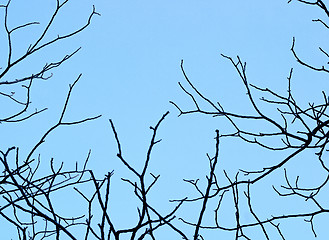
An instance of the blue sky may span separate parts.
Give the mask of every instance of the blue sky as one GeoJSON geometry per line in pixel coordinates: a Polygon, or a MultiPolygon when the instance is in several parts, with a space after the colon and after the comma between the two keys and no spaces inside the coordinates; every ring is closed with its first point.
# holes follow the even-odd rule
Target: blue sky
{"type": "MultiPolygon", "coordinates": [[[[152,195],[152,202],[165,210],[170,206],[167,200],[195,194],[181,179],[201,178],[203,182],[208,171],[206,153],[213,154],[215,146],[215,128],[223,134],[233,129],[224,119],[198,115],[176,116],[180,113],[168,101],[173,101],[184,109],[193,107],[192,103],[179,87],[178,81],[187,86],[180,69],[180,62],[183,58],[185,71],[197,88],[214,101],[220,101],[227,110],[250,114],[251,108],[247,101],[243,85],[230,62],[220,56],[221,53],[234,57],[238,54],[247,64],[247,72],[250,82],[263,87],[269,87],[281,93],[286,93],[287,79],[291,66],[295,68],[292,84],[298,100],[305,104],[309,101],[318,101],[321,97],[321,91],[328,87],[325,74],[315,74],[299,66],[290,51],[292,38],[296,37],[296,49],[300,56],[316,65],[326,61],[316,48],[324,46],[329,33],[322,25],[310,20],[325,17],[319,9],[294,2],[290,4],[283,0],[262,1],[258,0],[206,1],[188,0],[149,1],[114,0],[108,1],[70,0],[56,21],[48,37],[64,34],[84,24],[94,5],[101,16],[94,16],[92,23],[85,31],[70,39],[62,41],[40,52],[16,68],[9,75],[17,77],[30,74],[45,63],[57,60],[81,46],[81,50],[61,67],[53,71],[54,76],[47,81],[35,82],[32,93],[33,108],[49,107],[46,112],[19,125],[0,125],[4,137],[0,141],[3,149],[12,145],[20,146],[22,156],[28,153],[44,132],[57,121],[70,83],[82,72],[82,77],[73,92],[65,119],[71,121],[102,114],[100,119],[77,126],[61,128],[49,136],[39,150],[46,170],[49,159],[53,156],[58,163],[63,162],[67,168],[73,167],[76,161],[82,161],[91,148],[92,153],[89,165],[99,177],[113,170],[112,201],[113,216],[119,226],[123,226],[136,217],[136,207],[130,187],[119,178],[131,176],[116,157],[117,149],[108,119],[112,118],[118,132],[126,160],[138,168],[142,166],[151,136],[150,126],[155,124],[168,109],[170,114],[159,129],[158,136],[162,141],[154,150],[150,168],[152,173],[162,175],[152,195]]],[[[222,139],[220,147],[220,162],[217,172],[224,186],[226,182],[222,172],[225,168],[232,178],[238,169],[260,169],[271,164],[285,154],[269,152],[243,143],[236,139],[222,139]]],[[[21,31],[14,36],[14,56],[19,55],[38,34],[55,5],[55,1],[33,0],[28,4],[18,0],[12,0],[9,21],[11,27],[29,21],[41,21],[40,25],[21,31]]],[[[263,219],[282,212],[307,211],[311,205],[297,200],[276,198],[271,186],[274,182],[278,186],[283,183],[283,170],[278,170],[271,179],[265,180],[253,189],[257,196],[257,191],[266,193],[255,198],[255,209],[263,219]]],[[[312,239],[313,235],[309,225],[301,219],[291,224],[282,221],[281,226],[288,239],[312,239]]],[[[303,172],[304,167],[312,173],[304,178],[314,182],[311,163],[301,160],[301,165],[291,162],[292,176],[303,172]]],[[[234,212],[228,198],[223,211],[223,225],[230,226],[234,212]]],[[[234,233],[214,232],[204,233],[205,239],[234,239],[234,233]]],[[[200,206],[184,206],[180,214],[190,220],[194,220],[194,213],[200,206]]],[[[324,220],[319,216],[316,225],[319,239],[326,239],[327,230],[322,227],[324,220]]],[[[260,229],[251,229],[251,239],[263,239],[260,229]]],[[[159,239],[179,239],[165,231],[159,239]]],[[[59,197],[58,206],[66,208],[65,200],[59,197]]],[[[248,128],[267,127],[248,122],[248,128]]],[[[246,222],[253,220],[246,212],[243,218],[246,222]]],[[[2,108],[10,112],[11,107],[2,102],[2,108]]],[[[1,27],[0,43],[6,41],[1,27]]],[[[263,104],[265,111],[274,111],[263,104]]],[[[0,52],[6,48],[1,44],[0,52]]],[[[74,206],[67,203],[70,209],[74,206]]]]}

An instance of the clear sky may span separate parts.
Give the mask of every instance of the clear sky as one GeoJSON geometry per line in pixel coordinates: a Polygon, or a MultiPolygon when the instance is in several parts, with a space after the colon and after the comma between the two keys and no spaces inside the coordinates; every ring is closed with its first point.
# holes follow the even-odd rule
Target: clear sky
{"type": "MultiPolygon", "coordinates": [[[[193,108],[192,100],[179,88],[178,81],[187,86],[180,68],[180,63],[183,58],[186,73],[198,89],[215,102],[220,101],[227,111],[249,114],[251,110],[242,83],[230,62],[222,57],[221,53],[234,57],[238,54],[247,64],[247,72],[250,82],[263,87],[267,87],[284,94],[287,88],[287,79],[291,66],[295,69],[292,85],[297,100],[304,104],[322,99],[321,91],[328,88],[325,75],[313,73],[299,66],[290,51],[292,38],[296,37],[296,51],[305,59],[321,66],[324,56],[317,50],[319,46],[327,47],[328,31],[320,24],[311,21],[325,16],[319,9],[292,1],[289,5],[286,0],[233,0],[229,1],[207,0],[139,0],[70,0],[57,19],[47,39],[70,32],[85,23],[94,6],[101,16],[94,16],[91,25],[77,36],[57,43],[45,49],[12,71],[9,76],[17,78],[30,74],[47,62],[55,61],[81,46],[81,50],[61,67],[53,71],[54,76],[47,81],[35,81],[32,92],[33,108],[49,107],[47,111],[34,118],[19,125],[0,124],[2,136],[0,140],[1,150],[11,146],[20,146],[22,156],[28,153],[45,131],[57,121],[70,84],[82,73],[82,77],[74,89],[65,119],[71,121],[102,114],[100,119],[77,126],[60,128],[49,136],[38,152],[46,170],[50,158],[54,157],[58,164],[63,161],[66,168],[74,167],[76,161],[83,161],[91,148],[92,153],[89,165],[99,177],[114,169],[111,199],[111,210],[118,227],[128,226],[136,219],[137,211],[132,188],[119,178],[131,176],[116,156],[117,150],[115,140],[108,120],[112,119],[118,132],[125,159],[138,169],[142,166],[152,133],[148,126],[154,125],[167,110],[171,112],[159,128],[158,136],[163,141],[155,147],[150,165],[151,172],[161,176],[151,195],[151,202],[164,211],[172,206],[167,200],[197,195],[192,187],[181,180],[200,178],[205,185],[205,175],[209,172],[206,154],[214,155],[216,128],[222,133],[230,132],[232,128],[226,120],[197,114],[178,117],[179,111],[168,101],[173,101],[185,110],[193,108]]],[[[228,183],[223,174],[224,168],[233,179],[238,169],[257,170],[275,163],[287,153],[273,153],[242,143],[237,139],[222,139],[220,147],[220,160],[217,172],[223,186],[228,183]]],[[[14,27],[27,21],[40,21],[41,25],[29,27],[13,36],[14,58],[25,51],[30,42],[36,38],[55,7],[55,0],[34,0],[28,1],[12,0],[9,16],[9,26],[14,27]]],[[[262,220],[283,213],[307,212],[314,206],[297,198],[278,199],[271,186],[279,186],[284,183],[284,170],[278,170],[274,175],[253,188],[255,209],[262,220]]],[[[313,235],[309,224],[300,219],[296,221],[281,221],[282,230],[287,239],[313,239],[313,235]]],[[[314,177],[312,165],[306,157],[290,162],[291,177],[305,173],[304,182],[318,181],[314,177]]],[[[228,197],[224,203],[221,224],[227,227],[234,227],[234,212],[232,199],[228,197]]],[[[177,215],[194,222],[200,205],[186,205],[177,215]]],[[[202,233],[206,239],[234,239],[234,232],[211,231],[202,233]]],[[[318,217],[314,220],[319,239],[327,239],[329,234],[323,217],[318,217]]],[[[59,196],[58,207],[74,211],[77,205],[59,196]]],[[[260,228],[249,229],[251,239],[265,239],[260,228]]],[[[6,51],[4,28],[0,26],[0,53],[6,51]]],[[[164,230],[158,239],[180,239],[180,237],[164,230]]],[[[242,214],[242,220],[246,223],[254,221],[246,209],[242,214]]],[[[1,108],[10,113],[12,107],[0,100],[1,108]]],[[[248,127],[264,130],[264,126],[248,122],[248,127]]],[[[10,237],[12,229],[8,230],[0,223],[0,233],[7,232],[10,237]]],[[[211,225],[211,208],[208,217],[205,221],[211,225]]],[[[276,110],[262,105],[269,113],[276,110]]],[[[0,9],[2,26],[4,12],[0,9]]],[[[269,232],[275,232],[269,224],[269,232]]],[[[6,59],[0,59],[1,66],[6,59]]]]}

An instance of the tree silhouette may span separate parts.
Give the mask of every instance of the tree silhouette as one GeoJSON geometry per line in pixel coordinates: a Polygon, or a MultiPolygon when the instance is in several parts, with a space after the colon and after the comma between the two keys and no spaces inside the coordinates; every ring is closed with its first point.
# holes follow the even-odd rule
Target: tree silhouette
{"type": "MultiPolygon", "coordinates": [[[[253,113],[247,115],[242,113],[231,112],[219,102],[213,100],[198,90],[197,86],[190,80],[181,61],[181,69],[187,84],[187,88],[179,82],[180,87],[191,100],[194,105],[193,109],[185,110],[175,102],[171,102],[179,111],[179,115],[199,114],[225,118],[235,130],[233,132],[220,134],[219,138],[238,138],[247,143],[266,149],[270,156],[274,152],[282,152],[283,157],[274,164],[269,166],[261,166],[257,169],[251,170],[240,169],[235,176],[231,178],[224,170],[224,174],[228,181],[228,185],[222,185],[216,180],[220,177],[212,169],[215,164],[210,160],[211,171],[207,178],[209,182],[207,190],[212,187],[212,192],[206,191],[201,191],[197,184],[197,180],[191,180],[187,183],[193,184],[201,196],[189,201],[200,201],[204,203],[210,199],[217,201],[217,207],[213,209],[215,213],[213,225],[203,225],[201,221],[193,222],[182,219],[182,221],[196,229],[194,239],[203,239],[198,230],[214,230],[235,231],[235,239],[253,239],[252,235],[246,233],[250,227],[258,227],[263,233],[264,239],[285,239],[284,233],[280,228],[280,223],[289,224],[288,220],[301,219],[310,224],[310,229],[317,238],[314,221],[317,216],[328,213],[329,209],[321,195],[325,194],[329,177],[329,170],[325,159],[328,148],[328,97],[325,91],[322,91],[322,102],[316,103],[309,102],[307,106],[298,103],[294,96],[294,92],[292,88],[293,67],[288,75],[287,94],[283,95],[268,88],[256,86],[248,81],[247,74],[247,64],[238,56],[234,58],[222,54],[221,56],[228,60],[236,71],[245,88],[249,103],[253,109],[253,113]],[[288,198],[297,197],[309,202],[309,209],[301,209],[297,212],[293,213],[286,212],[281,215],[270,214],[265,218],[259,217],[252,202],[267,193],[252,192],[253,187],[266,179],[270,179],[273,190],[278,196],[288,198]],[[300,183],[305,176],[298,174],[294,180],[289,176],[289,168],[286,168],[287,163],[305,153],[311,153],[321,166],[314,178],[316,183],[300,183]],[[226,216],[221,216],[219,212],[224,196],[231,192],[235,209],[235,226],[227,226],[221,219],[226,216]],[[241,220],[242,205],[248,207],[251,215],[255,218],[253,222],[246,223],[241,220]],[[283,170],[285,185],[278,186],[282,181],[273,175],[279,170],[283,170]],[[266,103],[269,109],[276,109],[276,111],[264,111],[262,103],[266,103]],[[259,99],[255,98],[256,93],[263,96],[259,99]],[[271,232],[271,228],[277,229],[276,233],[271,232]],[[248,126],[256,126],[251,130],[248,126]]],[[[291,49],[292,54],[299,64],[310,70],[318,72],[329,72],[325,66],[317,67],[301,59],[298,55],[296,49],[296,41],[293,37],[291,49]]],[[[322,0],[313,2],[297,0],[304,4],[317,6],[329,16],[326,4],[322,0]]],[[[318,22],[328,29],[328,25],[321,19],[315,19],[314,22],[318,22]]],[[[329,57],[326,51],[319,47],[320,52],[329,57]]]]}
{"type": "MultiPolygon", "coordinates": [[[[157,187],[159,176],[153,173],[149,162],[154,161],[152,153],[161,141],[158,137],[158,131],[169,112],[164,113],[150,130],[150,140],[141,169],[126,159],[120,140],[120,132],[116,129],[114,120],[109,119],[109,127],[112,131],[117,147],[117,158],[133,177],[120,179],[129,185],[137,200],[131,200],[137,207],[135,223],[128,227],[119,227],[110,212],[112,177],[115,171],[109,170],[105,176],[100,179],[87,165],[91,155],[91,149],[82,163],[82,167],[77,163],[74,169],[66,170],[62,162],[58,167],[52,158],[47,171],[41,168],[41,156],[38,151],[48,136],[61,127],[77,125],[98,119],[101,115],[70,121],[64,121],[72,91],[82,77],[80,73],[69,87],[62,109],[55,124],[48,128],[26,154],[20,152],[20,147],[13,146],[0,150],[1,171],[0,178],[0,222],[15,226],[17,239],[153,239],[166,238],[161,230],[172,232],[179,239],[209,239],[205,237],[210,230],[214,236],[219,231],[234,232],[235,239],[255,239],[255,231],[260,231],[264,239],[286,239],[281,223],[288,224],[295,219],[305,219],[315,237],[317,236],[314,220],[319,215],[327,214],[329,210],[323,197],[327,192],[329,177],[329,168],[326,162],[327,144],[329,140],[329,115],[328,111],[329,101],[325,91],[321,92],[323,101],[316,103],[310,103],[306,106],[297,102],[292,86],[293,68],[289,73],[287,79],[287,94],[281,94],[270,89],[249,83],[246,65],[239,56],[235,58],[221,54],[229,61],[241,80],[246,92],[248,101],[253,111],[247,114],[227,110],[225,106],[202,93],[189,77],[181,61],[181,70],[186,83],[179,83],[180,88],[192,101],[194,108],[186,110],[181,104],[171,101],[180,116],[195,114],[224,118],[230,123],[235,131],[226,133],[224,129],[214,131],[213,155],[207,155],[209,166],[208,173],[201,173],[198,179],[186,179],[182,175],[182,181],[194,188],[197,198],[191,191],[191,196],[169,200],[167,209],[154,206],[150,200],[150,191],[157,187]],[[281,151],[280,158],[270,166],[261,165],[256,169],[247,170],[241,169],[232,176],[228,171],[218,172],[220,156],[220,139],[234,138],[267,150],[269,155],[281,151]],[[309,202],[312,207],[292,213],[288,212],[278,215],[266,212],[267,216],[261,215],[254,202],[267,193],[255,188],[268,180],[273,187],[273,192],[280,198],[288,198],[295,197],[309,202]],[[311,186],[300,181],[305,176],[299,175],[292,179],[286,164],[305,153],[310,153],[320,165],[319,173],[315,177],[318,183],[311,186]],[[69,199],[75,194],[85,203],[80,215],[68,216],[57,205],[57,194],[69,199]],[[228,219],[223,211],[224,201],[229,202],[235,221],[222,221],[228,219]],[[253,220],[247,223],[241,216],[242,212],[247,210],[253,220]],[[285,185],[281,185],[281,179],[274,175],[279,171],[283,171],[285,185]],[[268,108],[276,111],[265,111],[260,103],[267,104],[268,108]],[[186,211],[194,213],[191,221],[186,215],[186,211]],[[254,96],[258,94],[264,95],[259,99],[254,96]],[[226,184],[218,179],[226,179],[226,184]],[[204,184],[199,180],[205,177],[204,184]]],[[[41,116],[49,109],[45,108],[32,110],[33,95],[32,90],[35,81],[50,80],[53,76],[51,71],[60,67],[80,51],[80,47],[56,61],[51,61],[33,73],[23,77],[14,75],[20,71],[20,65],[31,60],[33,56],[61,42],[74,37],[87,28],[96,15],[100,15],[93,7],[84,25],[77,27],[69,33],[51,38],[51,31],[56,30],[54,23],[69,1],[56,1],[56,6],[48,21],[44,23],[33,21],[12,27],[10,21],[12,1],[8,0],[6,4],[0,5],[4,19],[3,25],[6,38],[4,46],[8,54],[2,56],[0,72],[0,96],[4,101],[5,108],[0,119],[1,126],[18,125],[41,116]],[[43,29],[19,56],[16,51],[15,33],[28,29],[35,25],[42,25],[43,29]]],[[[315,66],[299,57],[294,37],[290,51],[299,64],[312,71],[329,73],[328,68],[315,66]]],[[[316,6],[329,17],[327,6],[323,1],[310,2],[302,0],[296,0],[303,4],[316,6]]],[[[316,19],[312,21],[322,24],[324,28],[329,28],[324,19],[316,19]]],[[[319,51],[329,58],[328,53],[320,46],[319,51]]]]}
{"type": "MultiPolygon", "coordinates": [[[[69,230],[79,224],[79,220],[85,220],[80,216],[76,217],[72,216],[67,217],[59,214],[54,207],[53,193],[68,187],[90,182],[91,178],[86,176],[87,172],[86,167],[90,153],[88,155],[82,168],[77,168],[70,170],[63,170],[63,164],[57,168],[54,164],[52,159],[50,163],[50,174],[40,171],[40,156],[35,156],[36,151],[43,143],[49,134],[62,126],[75,125],[99,118],[100,116],[69,122],[63,120],[73,88],[81,78],[81,73],[69,88],[61,113],[56,124],[49,128],[25,156],[20,153],[18,145],[0,151],[1,170],[0,183],[0,210],[1,222],[6,221],[17,228],[17,239],[41,239],[49,237],[59,239],[60,233],[63,233],[72,239],[77,239],[69,230]]],[[[58,1],[49,21],[45,23],[42,31],[20,56],[15,51],[17,47],[15,35],[16,33],[40,24],[39,22],[28,22],[17,26],[11,27],[10,19],[12,11],[11,6],[12,2],[8,1],[6,5],[0,5],[4,19],[3,23],[6,37],[6,47],[7,54],[2,54],[2,58],[6,59],[0,69],[0,84],[2,89],[0,94],[4,101],[9,100],[6,104],[6,108],[14,111],[3,111],[0,121],[2,125],[18,124],[37,117],[48,109],[46,108],[31,110],[33,82],[50,79],[53,75],[51,71],[61,66],[80,50],[79,48],[57,61],[47,63],[33,74],[20,78],[21,65],[29,61],[37,53],[41,52],[63,40],[70,38],[78,34],[89,26],[93,17],[98,14],[93,8],[85,24],[66,34],[57,36],[49,40],[48,35],[54,24],[54,20],[65,7],[68,0],[62,2],[58,1]],[[21,88],[26,91],[23,94],[21,88]]]]}

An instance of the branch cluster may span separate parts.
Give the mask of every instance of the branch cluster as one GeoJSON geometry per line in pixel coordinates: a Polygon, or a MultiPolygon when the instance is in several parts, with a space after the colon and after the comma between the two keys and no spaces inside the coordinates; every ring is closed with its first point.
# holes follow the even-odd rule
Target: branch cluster
{"type": "MultiPolygon", "coordinates": [[[[182,59],[181,68],[187,87],[179,83],[180,88],[190,99],[194,105],[193,109],[185,110],[176,103],[171,102],[179,112],[179,116],[193,114],[200,114],[209,116],[226,118],[235,130],[232,132],[221,134],[219,138],[238,138],[244,142],[255,145],[268,151],[270,153],[280,151],[283,157],[274,164],[255,170],[246,170],[240,169],[232,180],[224,170],[224,175],[228,181],[226,185],[215,180],[219,178],[214,171],[206,179],[214,179],[212,193],[208,195],[201,191],[198,185],[198,180],[188,180],[187,183],[192,184],[200,194],[200,198],[190,199],[191,202],[213,199],[218,205],[214,210],[214,225],[203,225],[199,222],[195,223],[181,219],[186,224],[204,229],[235,231],[235,239],[241,238],[250,239],[245,232],[247,228],[258,226],[265,239],[270,239],[269,228],[274,228],[281,239],[286,239],[279,225],[282,220],[301,218],[308,222],[315,237],[317,236],[314,225],[314,220],[317,215],[329,213],[329,206],[319,198],[319,193],[325,192],[328,185],[329,175],[329,167],[324,154],[329,151],[328,147],[329,127],[329,99],[325,91],[321,91],[322,101],[317,103],[310,103],[306,106],[300,105],[294,96],[291,81],[294,73],[292,68],[287,78],[288,82],[287,92],[284,96],[268,88],[260,87],[250,83],[247,77],[247,64],[238,56],[234,58],[222,54],[223,58],[227,59],[235,69],[244,86],[249,103],[255,113],[251,115],[227,111],[221,103],[210,99],[205,95],[192,83],[184,69],[182,59]],[[273,189],[279,197],[294,197],[303,199],[309,203],[309,209],[315,209],[306,212],[302,208],[298,213],[273,216],[273,214],[262,220],[257,214],[252,203],[252,187],[262,182],[265,179],[271,179],[273,183],[273,189]],[[292,181],[288,176],[287,164],[305,152],[313,153],[316,160],[320,163],[321,169],[315,177],[319,180],[321,176],[326,175],[319,183],[313,186],[304,186],[299,181],[304,176],[298,176],[292,181]],[[228,227],[220,224],[219,210],[224,196],[228,196],[227,192],[231,192],[233,201],[232,205],[235,209],[235,226],[228,227]],[[249,212],[254,218],[254,222],[244,223],[241,219],[240,214],[242,206],[241,200],[249,207],[249,212]],[[273,174],[283,169],[286,184],[279,188],[275,185],[277,180],[273,174]],[[277,110],[269,113],[263,110],[261,102],[269,107],[277,110]],[[255,93],[264,95],[259,99],[254,98],[255,93]],[[246,125],[257,126],[253,129],[245,129],[246,125]],[[208,105],[208,109],[200,108],[201,105],[208,105]],[[261,126],[265,126],[266,131],[260,130],[261,126]],[[243,178],[239,177],[242,172],[243,178]],[[275,117],[280,115],[281,119],[275,117]],[[273,141],[280,138],[280,141],[273,141]]],[[[318,67],[304,61],[298,56],[295,45],[295,38],[293,38],[291,52],[298,63],[311,71],[329,73],[328,69],[324,66],[318,67]]],[[[323,1],[312,2],[296,0],[301,3],[317,6],[329,16],[327,7],[323,1]]],[[[328,29],[328,25],[322,20],[316,18],[315,22],[320,22],[328,29]]],[[[329,54],[319,46],[319,51],[329,58],[329,54]]],[[[194,239],[198,238],[195,234],[194,239]]]]}

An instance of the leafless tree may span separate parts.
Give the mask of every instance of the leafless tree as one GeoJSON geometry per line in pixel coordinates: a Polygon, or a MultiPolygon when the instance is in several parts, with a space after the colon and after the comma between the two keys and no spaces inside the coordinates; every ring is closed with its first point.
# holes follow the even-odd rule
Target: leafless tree
{"type": "MultiPolygon", "coordinates": [[[[97,119],[100,115],[68,122],[64,120],[73,89],[82,77],[80,73],[69,87],[61,112],[56,123],[48,129],[26,155],[21,154],[18,145],[0,150],[1,171],[0,180],[0,220],[17,228],[17,239],[153,239],[164,238],[158,230],[163,228],[176,234],[177,239],[207,239],[206,233],[220,231],[233,232],[236,239],[255,239],[248,229],[257,228],[262,234],[264,239],[285,239],[285,233],[280,224],[296,219],[303,219],[309,224],[315,237],[317,236],[313,220],[319,215],[328,213],[329,209],[324,201],[319,197],[326,189],[329,178],[329,169],[325,159],[327,150],[329,117],[327,109],[329,104],[326,92],[322,92],[322,102],[304,106],[295,99],[292,87],[293,69],[289,72],[287,94],[283,95],[265,87],[261,87],[248,83],[246,64],[239,56],[235,58],[221,55],[232,64],[241,79],[246,91],[248,100],[254,113],[246,114],[227,111],[222,104],[209,98],[197,88],[189,78],[181,61],[181,68],[186,84],[178,84],[194,105],[194,109],[186,110],[179,103],[171,102],[179,111],[179,115],[200,114],[215,117],[225,118],[235,130],[227,133],[222,133],[218,130],[214,130],[214,151],[212,155],[207,155],[210,170],[199,177],[206,177],[205,185],[198,179],[182,179],[185,183],[193,187],[198,197],[187,196],[179,199],[171,199],[168,203],[171,207],[168,212],[151,205],[149,194],[157,185],[160,175],[154,174],[150,168],[154,149],[161,140],[157,136],[157,132],[169,112],[166,112],[150,130],[151,134],[149,146],[141,170],[126,159],[114,121],[108,121],[117,145],[117,158],[133,177],[120,179],[130,187],[137,200],[136,222],[132,226],[120,228],[111,216],[110,205],[111,181],[114,171],[110,170],[104,177],[100,178],[86,166],[91,156],[90,150],[80,168],[77,163],[75,169],[65,170],[63,163],[57,166],[51,158],[48,172],[40,171],[41,155],[37,152],[48,136],[60,127],[80,124],[97,119]],[[273,152],[282,152],[282,158],[272,165],[250,170],[241,169],[232,176],[227,172],[219,173],[218,169],[220,157],[220,139],[237,138],[245,142],[273,152]],[[256,198],[253,189],[267,179],[278,179],[272,176],[282,169],[285,185],[280,186],[273,181],[273,191],[280,197],[297,197],[309,202],[314,207],[307,211],[303,210],[290,214],[260,216],[253,203],[256,198]],[[300,184],[301,175],[291,180],[286,164],[305,152],[313,153],[316,159],[320,163],[319,184],[312,186],[300,184]],[[87,204],[80,216],[64,216],[56,206],[56,199],[53,195],[69,188],[87,204]],[[223,202],[227,199],[232,199],[231,205],[235,221],[233,225],[227,225],[222,214],[223,202]],[[187,219],[180,210],[183,206],[191,209],[195,216],[194,220],[187,219]],[[246,207],[254,221],[245,222],[241,217],[242,207],[246,207]],[[246,122],[261,122],[265,128],[245,129],[246,122]],[[260,106],[260,102],[266,103],[270,107],[274,106],[277,111],[272,113],[265,112],[260,106]],[[260,100],[256,99],[255,92],[265,95],[260,100]],[[213,224],[208,224],[210,216],[213,224]],[[220,181],[224,177],[227,183],[220,181]],[[204,109],[206,105],[211,108],[204,109]]],[[[9,101],[11,111],[4,111],[0,119],[2,125],[19,124],[41,116],[48,108],[31,110],[33,98],[31,90],[35,81],[51,80],[52,75],[51,71],[58,68],[78,52],[80,48],[56,61],[47,63],[32,75],[21,77],[14,76],[21,64],[31,59],[36,53],[44,51],[55,44],[77,35],[88,27],[97,13],[94,7],[84,25],[77,27],[72,31],[49,40],[48,34],[53,29],[54,21],[69,1],[56,1],[56,7],[42,31],[20,56],[16,56],[14,39],[16,33],[40,24],[34,21],[11,27],[10,20],[12,2],[8,0],[5,5],[0,5],[4,20],[3,24],[6,37],[7,53],[0,69],[0,97],[9,101]]],[[[329,73],[326,67],[316,67],[300,58],[295,48],[297,44],[293,38],[291,51],[298,63],[312,71],[329,73]]],[[[329,17],[328,9],[323,1],[312,2],[300,0],[295,0],[301,3],[318,7],[329,17]]],[[[324,19],[314,19],[327,28],[329,28],[324,19]]],[[[329,54],[322,48],[318,48],[328,58],[329,54]]]]}
{"type": "MultiPolygon", "coordinates": [[[[182,60],[181,69],[187,84],[178,83],[180,87],[191,100],[194,105],[194,109],[186,110],[175,102],[171,102],[179,111],[179,115],[200,114],[215,117],[225,118],[235,130],[228,133],[222,133],[219,137],[224,140],[226,138],[237,138],[245,142],[267,150],[269,155],[275,152],[282,152],[282,158],[272,165],[268,166],[260,165],[258,169],[248,170],[240,169],[235,176],[230,176],[225,170],[223,174],[228,181],[226,185],[216,179],[221,178],[215,170],[217,160],[217,156],[214,160],[210,158],[210,172],[207,177],[208,183],[206,190],[201,190],[197,180],[188,180],[187,183],[192,184],[201,197],[184,200],[188,202],[200,202],[202,208],[198,222],[189,221],[184,218],[180,218],[184,223],[195,228],[193,239],[204,239],[201,233],[218,230],[235,232],[235,239],[254,239],[253,235],[247,233],[250,228],[258,228],[263,234],[263,239],[285,239],[285,234],[280,224],[287,224],[294,219],[302,219],[310,225],[310,229],[317,238],[314,221],[318,215],[328,214],[329,210],[327,202],[322,199],[321,194],[328,194],[327,190],[329,177],[329,170],[326,156],[329,133],[328,129],[329,125],[328,112],[329,100],[326,92],[322,91],[322,101],[317,103],[310,102],[305,106],[296,101],[292,87],[293,70],[292,67],[287,78],[287,94],[281,94],[265,87],[260,87],[250,83],[247,77],[247,65],[238,55],[235,59],[222,53],[222,57],[230,62],[244,85],[249,103],[253,110],[250,114],[231,112],[219,102],[211,99],[201,92],[188,76],[184,69],[182,60]],[[251,190],[269,178],[272,182],[273,190],[279,197],[290,198],[296,197],[309,202],[309,207],[301,209],[294,213],[286,213],[279,215],[269,213],[266,218],[261,218],[255,209],[253,201],[266,193],[258,194],[251,190]],[[289,169],[285,167],[292,160],[305,153],[311,153],[320,164],[321,168],[314,177],[317,183],[311,186],[307,183],[300,183],[304,176],[298,174],[294,180],[289,175],[289,169]],[[235,209],[235,224],[230,226],[221,219],[226,217],[221,215],[222,199],[229,195],[233,200],[232,205],[235,209]],[[213,224],[203,224],[201,220],[208,201],[214,201],[216,206],[213,210],[213,224]],[[240,216],[243,206],[247,206],[255,221],[249,222],[243,221],[240,216]],[[282,170],[285,184],[280,186],[280,180],[273,175],[282,170]],[[272,112],[263,110],[263,103],[267,104],[267,108],[277,110],[272,112]],[[257,94],[264,95],[259,99],[255,98],[257,94]]],[[[303,60],[298,54],[296,49],[297,41],[293,37],[291,49],[292,54],[299,64],[312,71],[329,73],[325,63],[320,67],[315,66],[303,60]]],[[[312,1],[297,0],[297,2],[318,7],[329,17],[329,13],[326,5],[322,0],[312,1]]],[[[318,22],[327,28],[326,19],[314,19],[313,22],[318,22]]],[[[329,53],[319,46],[319,51],[329,58],[329,53]]]]}
{"type": "MultiPolygon", "coordinates": [[[[71,239],[77,239],[69,230],[85,221],[83,216],[61,216],[53,206],[53,193],[72,185],[76,186],[83,183],[91,182],[91,178],[86,176],[87,172],[86,165],[90,155],[90,151],[81,169],[77,165],[75,169],[65,171],[62,163],[58,168],[51,159],[50,164],[50,173],[40,172],[40,155],[35,154],[48,136],[59,127],[80,124],[101,117],[97,116],[67,123],[64,118],[73,88],[81,78],[81,73],[69,87],[66,99],[64,99],[62,111],[56,124],[50,127],[30,150],[26,156],[20,154],[19,145],[0,150],[1,171],[0,180],[0,208],[1,224],[7,222],[17,228],[17,239],[44,239],[48,237],[59,240],[61,232],[71,239]]],[[[11,8],[13,3],[9,0],[5,5],[0,5],[1,15],[6,41],[2,46],[4,52],[1,53],[0,84],[1,89],[0,95],[8,110],[1,113],[0,123],[4,126],[22,123],[43,114],[48,108],[31,110],[33,98],[31,89],[36,81],[49,80],[52,76],[51,71],[59,67],[77,53],[80,48],[56,61],[47,63],[33,74],[21,77],[21,65],[30,61],[35,54],[44,51],[56,44],[78,34],[89,26],[93,17],[98,14],[93,7],[85,24],[77,27],[74,31],[49,39],[48,34],[53,29],[54,21],[68,2],[68,0],[60,2],[59,0],[55,1],[55,8],[47,23],[29,22],[13,27],[10,21],[16,10],[11,8]],[[16,34],[40,24],[44,26],[43,30],[27,48],[24,52],[18,55],[16,34]],[[21,89],[26,91],[22,93],[21,89]]]]}
{"type": "MultiPolygon", "coordinates": [[[[1,171],[0,180],[0,222],[14,226],[17,230],[17,239],[111,239],[122,239],[122,235],[126,236],[130,234],[132,239],[143,239],[148,236],[155,240],[155,231],[165,225],[186,240],[187,236],[170,222],[176,218],[175,213],[185,200],[180,201],[169,212],[164,214],[150,205],[147,198],[149,192],[160,177],[150,173],[148,168],[153,148],[160,140],[156,139],[157,130],[169,112],[165,113],[156,125],[150,128],[153,132],[143,169],[139,170],[126,161],[121,146],[114,124],[111,119],[109,125],[112,129],[118,146],[118,159],[133,173],[137,180],[127,179],[121,179],[130,184],[141,206],[136,213],[139,216],[135,226],[119,229],[111,218],[109,211],[110,188],[113,171],[109,171],[104,178],[98,179],[92,170],[86,168],[91,155],[90,150],[80,168],[77,161],[75,169],[65,170],[63,162],[58,166],[53,158],[50,160],[48,172],[41,168],[42,162],[39,148],[55,130],[61,127],[81,124],[98,118],[102,115],[69,122],[64,121],[72,91],[82,77],[80,73],[69,87],[66,99],[63,99],[63,107],[56,123],[46,130],[25,156],[21,154],[19,146],[14,146],[0,150],[1,171]],[[70,194],[74,193],[87,203],[85,209],[82,205],[82,214],[77,216],[62,214],[56,203],[59,199],[56,195],[67,189],[73,189],[70,194]],[[146,177],[149,173],[153,179],[152,183],[147,184],[146,177]]],[[[12,8],[14,1],[8,0],[6,4],[0,5],[0,9],[4,20],[3,24],[6,38],[6,46],[1,46],[7,51],[7,55],[2,55],[2,65],[0,69],[0,97],[9,100],[5,106],[9,111],[2,112],[0,122],[3,126],[13,124],[20,124],[39,117],[49,109],[45,108],[38,110],[32,103],[33,99],[32,88],[36,81],[52,80],[53,75],[52,71],[60,67],[80,51],[81,47],[54,62],[47,63],[33,74],[22,77],[15,76],[16,73],[21,73],[21,64],[31,61],[32,56],[39,52],[46,51],[54,45],[74,37],[87,28],[95,15],[100,15],[93,7],[84,25],[75,27],[71,32],[51,38],[50,32],[58,31],[54,26],[55,19],[59,18],[61,12],[68,5],[69,1],[54,0],[56,6],[47,23],[40,23],[36,21],[28,22],[13,27],[10,21],[16,10],[12,8]],[[21,55],[16,54],[15,34],[29,29],[35,25],[40,25],[45,27],[21,55]],[[25,91],[22,95],[21,88],[25,91]],[[34,106],[35,110],[31,110],[34,106]]],[[[70,196],[63,196],[69,200],[70,196]]]]}

